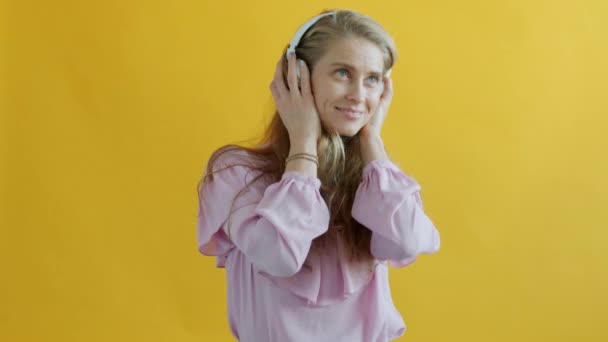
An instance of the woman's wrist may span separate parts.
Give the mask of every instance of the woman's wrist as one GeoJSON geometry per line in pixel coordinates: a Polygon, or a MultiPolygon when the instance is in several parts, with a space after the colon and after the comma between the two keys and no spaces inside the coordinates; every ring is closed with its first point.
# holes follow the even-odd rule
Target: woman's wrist
{"type": "Polygon", "coordinates": [[[285,167],[285,172],[295,171],[305,175],[313,177],[317,177],[318,163],[311,159],[305,158],[297,158],[287,161],[285,167]]]}
{"type": "Polygon", "coordinates": [[[290,141],[290,151],[289,156],[291,156],[299,153],[303,153],[311,155],[317,156],[317,142],[312,139],[295,139],[292,141],[290,141]]]}
{"type": "Polygon", "coordinates": [[[286,161],[285,172],[292,171],[296,171],[303,174],[314,177],[317,177],[318,162],[316,141],[310,139],[305,138],[301,139],[293,139],[290,143],[290,150],[286,161]],[[295,157],[292,159],[289,157],[295,157]]]}
{"type": "Polygon", "coordinates": [[[293,160],[302,159],[308,160],[315,163],[318,167],[319,165],[317,156],[312,154],[304,153],[297,153],[286,158],[286,164],[293,160]]]}
{"type": "Polygon", "coordinates": [[[383,141],[379,135],[360,135],[361,151],[361,156],[365,165],[372,161],[377,160],[387,160],[389,159],[384,147],[383,141]]]}

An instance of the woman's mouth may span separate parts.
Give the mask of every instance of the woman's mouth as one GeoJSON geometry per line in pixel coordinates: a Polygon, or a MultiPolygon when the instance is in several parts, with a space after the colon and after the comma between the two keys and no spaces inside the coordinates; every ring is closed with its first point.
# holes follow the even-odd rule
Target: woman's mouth
{"type": "Polygon", "coordinates": [[[338,106],[334,107],[340,112],[347,118],[351,120],[355,120],[360,118],[363,116],[363,112],[347,108],[337,107],[338,106]]]}

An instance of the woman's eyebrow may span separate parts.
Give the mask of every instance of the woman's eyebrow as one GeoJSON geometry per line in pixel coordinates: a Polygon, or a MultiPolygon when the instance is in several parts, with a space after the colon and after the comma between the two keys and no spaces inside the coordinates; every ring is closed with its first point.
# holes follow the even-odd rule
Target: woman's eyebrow
{"type": "MultiPolygon", "coordinates": [[[[331,67],[340,66],[346,68],[350,70],[356,70],[356,68],[349,64],[341,62],[337,62],[330,64],[331,67]]],[[[376,76],[381,76],[382,72],[378,71],[371,71],[367,74],[371,75],[376,76]]]]}

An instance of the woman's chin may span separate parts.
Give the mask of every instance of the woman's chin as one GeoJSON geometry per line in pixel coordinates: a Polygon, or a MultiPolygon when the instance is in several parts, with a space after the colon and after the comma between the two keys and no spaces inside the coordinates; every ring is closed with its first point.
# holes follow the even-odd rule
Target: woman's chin
{"type": "Polygon", "coordinates": [[[338,125],[327,125],[325,126],[328,131],[332,131],[337,133],[338,134],[343,137],[352,137],[356,135],[361,129],[364,126],[359,123],[353,122],[351,123],[345,123],[347,124],[342,123],[338,125]]]}
{"type": "Polygon", "coordinates": [[[338,129],[338,134],[339,132],[340,136],[347,137],[352,137],[356,135],[360,130],[360,127],[343,127],[340,129],[338,129]]]}

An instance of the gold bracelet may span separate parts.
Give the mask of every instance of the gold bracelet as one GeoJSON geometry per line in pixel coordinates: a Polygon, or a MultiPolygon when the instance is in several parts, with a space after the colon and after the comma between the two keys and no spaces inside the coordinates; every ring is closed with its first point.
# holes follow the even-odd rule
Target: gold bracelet
{"type": "Polygon", "coordinates": [[[306,159],[315,161],[319,161],[318,160],[317,158],[301,155],[302,156],[298,155],[299,156],[292,156],[286,159],[286,161],[290,161],[296,159],[306,159]]]}
{"type": "Polygon", "coordinates": [[[318,167],[319,165],[317,160],[316,159],[305,156],[293,156],[289,158],[288,158],[285,163],[287,165],[288,162],[298,159],[303,159],[314,162],[317,166],[318,167]]]}
{"type": "Polygon", "coordinates": [[[302,157],[311,158],[318,161],[318,157],[315,155],[310,154],[306,153],[299,153],[288,157],[286,160],[287,161],[298,158],[302,157]]]}
{"type": "Polygon", "coordinates": [[[302,152],[304,153],[297,153],[293,155],[289,156],[289,158],[288,159],[292,157],[304,155],[307,156],[317,159],[318,159],[317,155],[313,154],[306,153],[302,152]]]}
{"type": "Polygon", "coordinates": [[[287,158],[287,160],[285,160],[285,165],[291,161],[293,160],[300,159],[305,159],[310,161],[318,165],[319,167],[319,162],[317,159],[308,157],[306,156],[299,156],[295,157],[287,158]]]}

